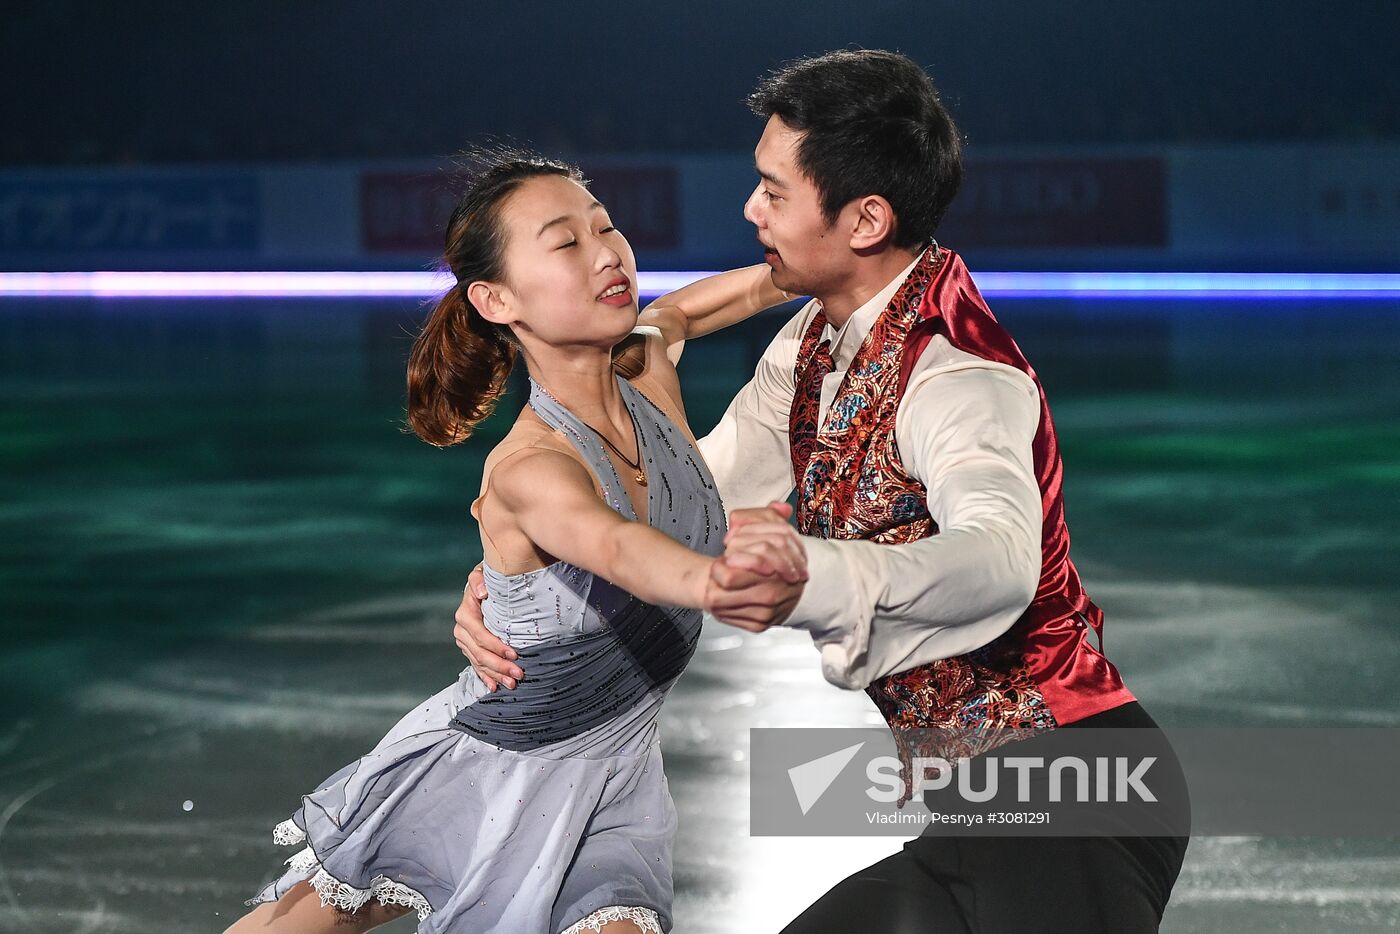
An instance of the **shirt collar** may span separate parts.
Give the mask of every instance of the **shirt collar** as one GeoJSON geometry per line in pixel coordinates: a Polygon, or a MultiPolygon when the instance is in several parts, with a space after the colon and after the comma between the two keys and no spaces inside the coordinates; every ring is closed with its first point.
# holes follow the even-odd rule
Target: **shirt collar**
{"type": "Polygon", "coordinates": [[[831,340],[831,352],[835,371],[842,371],[848,368],[873,325],[923,256],[922,251],[904,270],[855,311],[839,330],[834,330],[829,322],[823,327],[822,338],[831,340]]]}

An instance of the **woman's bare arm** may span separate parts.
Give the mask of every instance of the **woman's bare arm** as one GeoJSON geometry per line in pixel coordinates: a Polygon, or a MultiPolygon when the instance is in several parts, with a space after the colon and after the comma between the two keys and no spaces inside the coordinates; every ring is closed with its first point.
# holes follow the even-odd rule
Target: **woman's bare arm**
{"type": "MultiPolygon", "coordinates": [[[[771,510],[740,510],[735,517],[744,515],[744,523],[753,523],[764,517],[780,535],[758,544],[727,535],[725,557],[708,565],[710,582],[721,586],[707,588],[704,609],[741,628],[759,632],[780,615],[790,611],[801,592],[797,584],[807,579],[805,550],[788,521],[792,511],[787,503],[771,503],[771,510]],[[756,572],[766,577],[754,587],[731,579],[733,575],[749,575],[756,572]]],[[[485,626],[480,604],[488,597],[480,564],[472,572],[462,600],[454,616],[454,639],[488,689],[495,692],[498,683],[513,689],[524,673],[516,663],[517,653],[485,626]]],[[[513,491],[517,497],[524,491],[513,491]]]]}
{"type": "Polygon", "coordinates": [[[491,489],[525,535],[540,549],[559,559],[603,577],[645,601],[668,606],[704,607],[712,559],[691,549],[644,523],[629,521],[598,497],[589,473],[577,460],[559,451],[533,448],[514,456],[494,469],[491,489]]]}
{"type": "Polygon", "coordinates": [[[796,298],[773,285],[769,265],[760,264],[710,276],[665,295],[648,305],[639,316],[638,325],[657,327],[661,332],[667,356],[673,365],[679,360],[685,340],[708,334],[748,318],[767,308],[796,298]]]}

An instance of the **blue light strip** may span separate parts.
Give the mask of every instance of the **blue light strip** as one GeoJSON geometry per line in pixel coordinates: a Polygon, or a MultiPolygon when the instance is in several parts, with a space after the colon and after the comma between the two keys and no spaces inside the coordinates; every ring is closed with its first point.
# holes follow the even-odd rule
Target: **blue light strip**
{"type": "MultiPolygon", "coordinates": [[[[0,272],[0,297],[86,297],[141,298],[236,297],[319,298],[428,297],[443,291],[452,281],[436,272],[348,271],[138,272],[103,271],[99,272],[0,272]]],[[[982,294],[999,298],[1226,299],[1295,298],[1318,299],[1365,298],[1400,299],[1400,274],[1112,272],[986,272],[975,275],[982,294]]],[[[666,293],[712,273],[696,270],[640,273],[640,292],[648,297],[666,293]]]]}
{"type": "Polygon", "coordinates": [[[1131,299],[1138,298],[1208,298],[1212,299],[1303,298],[1400,298],[1400,274],[1275,273],[1093,272],[990,272],[974,276],[979,289],[989,296],[1038,298],[1059,297],[1131,299]]]}

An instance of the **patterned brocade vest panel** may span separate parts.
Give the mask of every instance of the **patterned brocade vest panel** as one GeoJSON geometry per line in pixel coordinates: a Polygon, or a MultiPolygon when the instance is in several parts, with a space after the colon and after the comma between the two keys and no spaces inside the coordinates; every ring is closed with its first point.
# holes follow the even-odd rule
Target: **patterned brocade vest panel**
{"type": "Polygon", "coordinates": [[[1035,599],[1006,633],[977,650],[876,679],[866,690],[893,731],[909,777],[910,755],[974,756],[1007,742],[1068,723],[1134,700],[1114,666],[1088,640],[1091,627],[1102,641],[1102,612],[1086,595],[1070,557],[1061,490],[1062,464],[1044,389],[1019,349],[987,308],[959,256],[936,246],[927,251],[865,337],[820,425],[820,376],[811,371],[826,318],[818,310],[803,338],[797,360],[790,438],[798,499],[797,524],[801,533],[829,539],[855,539],[894,544],[912,542],[940,532],[927,509],[926,487],[902,468],[896,440],[896,413],[910,374],[929,339],[939,333],[958,349],[1018,368],[1032,378],[1040,393],[1041,415],[1032,451],[1043,506],[1042,569],[1035,599]],[[900,734],[919,729],[917,742],[900,734]]]}

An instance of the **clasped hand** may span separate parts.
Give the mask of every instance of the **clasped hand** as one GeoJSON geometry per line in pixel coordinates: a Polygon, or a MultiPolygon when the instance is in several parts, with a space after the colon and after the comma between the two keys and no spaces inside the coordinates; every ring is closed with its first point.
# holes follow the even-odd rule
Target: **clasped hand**
{"type": "Polygon", "coordinates": [[[706,590],[704,609],[721,621],[752,632],[761,632],[784,621],[798,602],[808,577],[805,548],[792,525],[787,521],[792,511],[788,503],[774,502],[763,508],[735,509],[730,517],[730,527],[725,539],[726,551],[711,564],[709,585],[706,590]]]}

